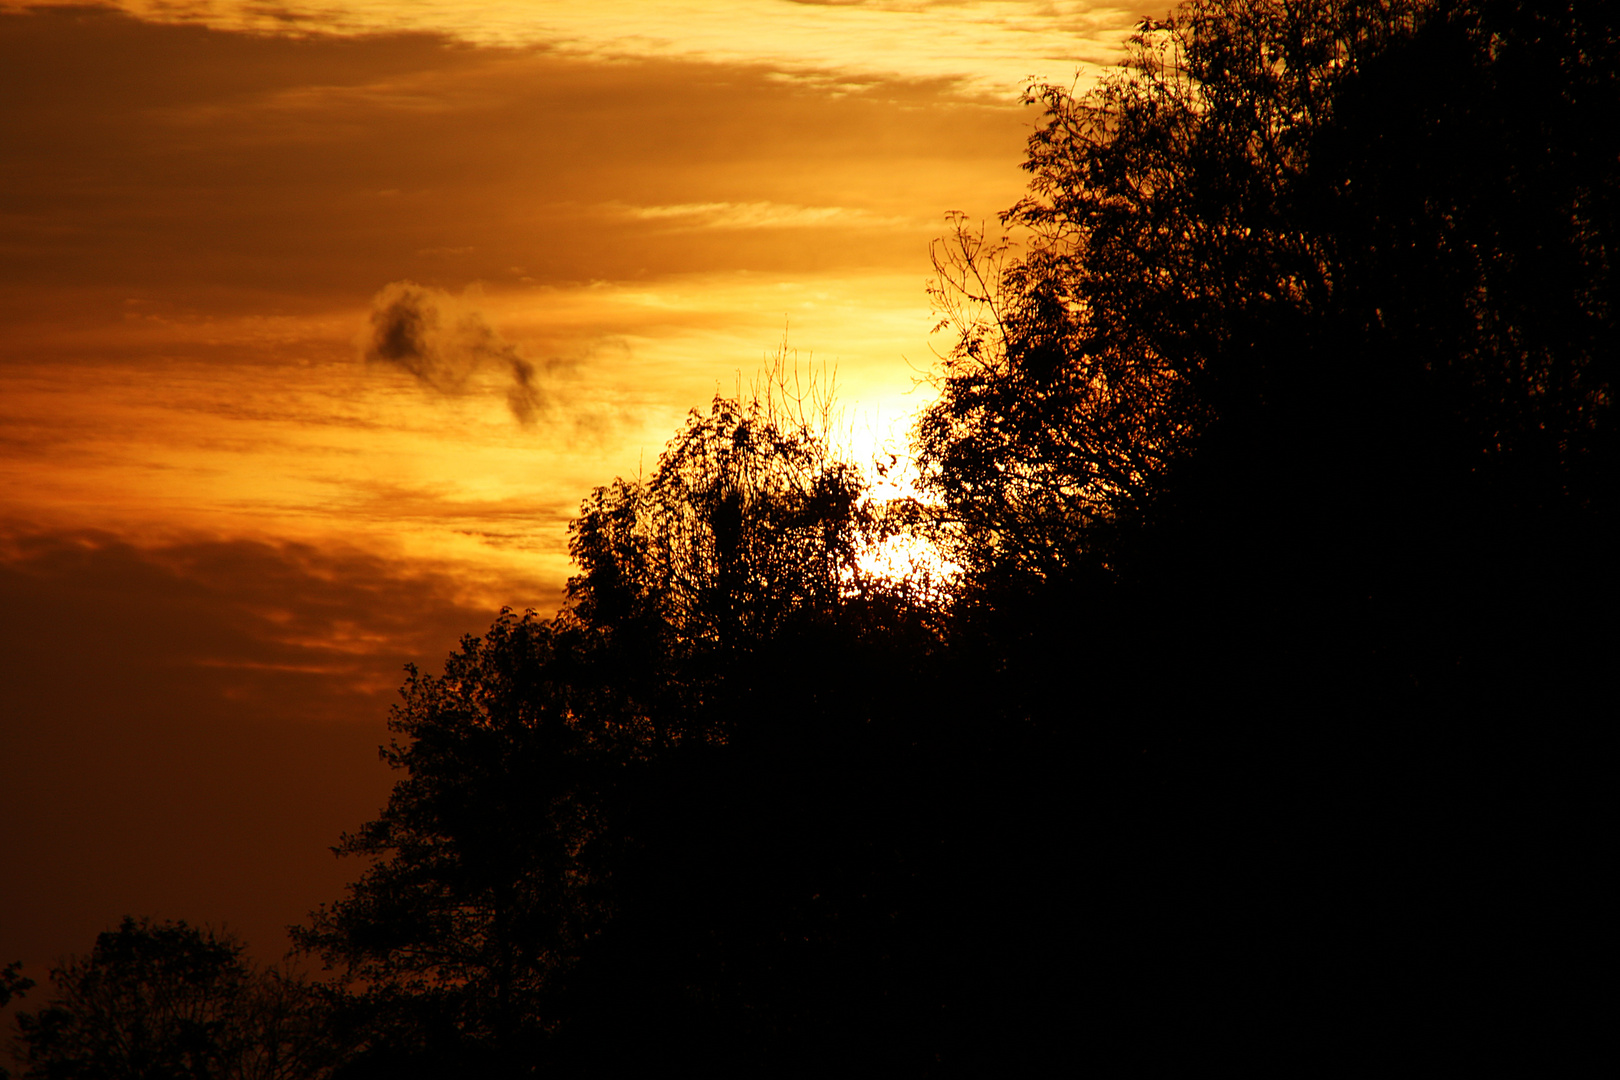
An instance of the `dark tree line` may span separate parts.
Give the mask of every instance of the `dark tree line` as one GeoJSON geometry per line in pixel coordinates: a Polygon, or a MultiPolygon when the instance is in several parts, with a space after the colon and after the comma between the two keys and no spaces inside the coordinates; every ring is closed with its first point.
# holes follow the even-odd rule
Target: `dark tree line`
{"type": "MultiPolygon", "coordinates": [[[[936,251],[935,298],[953,340],[915,437],[927,502],[882,504],[807,416],[771,394],[694,413],[648,477],[593,492],[570,531],[577,574],[555,619],[507,613],[430,675],[411,669],[383,757],[402,774],[387,807],[337,848],[364,863],[353,886],[295,933],[334,981],[303,993],[328,1049],[302,1076],[614,1076],[696,1068],[727,1075],[1012,1075],[1221,1067],[1355,1074],[1464,1059],[1559,1061],[1595,1007],[1569,991],[1598,894],[1592,882],[1604,676],[1612,664],[1616,197],[1620,180],[1620,39],[1607,4],[1194,0],[1134,36],[1128,61],[1089,93],[1037,85],[1027,195],[990,234],[959,219],[936,251]],[[947,585],[876,574],[865,556],[895,535],[926,539],[961,570],[947,585]]],[[[55,1067],[48,1030],[83,1030],[73,967],[21,1036],[37,1076],[172,1075],[55,1067]]]]}

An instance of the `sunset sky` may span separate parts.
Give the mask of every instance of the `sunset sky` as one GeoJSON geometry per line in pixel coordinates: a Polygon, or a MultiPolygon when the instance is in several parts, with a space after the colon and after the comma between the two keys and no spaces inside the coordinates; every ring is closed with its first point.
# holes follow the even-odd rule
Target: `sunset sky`
{"type": "Polygon", "coordinates": [[[625,2],[558,0],[131,1],[118,5],[0,5],[0,749],[8,826],[0,872],[0,963],[22,958],[35,976],[127,913],[232,926],[269,959],[286,947],[282,930],[358,873],[326,849],[378,810],[393,780],[374,753],[406,661],[434,671],[461,634],[484,629],[502,605],[555,610],[567,571],[565,526],[590,488],[650,465],[687,411],[749,380],[784,340],[802,361],[833,367],[857,453],[903,441],[932,363],[928,248],[950,210],[990,221],[1022,193],[1021,149],[1035,115],[1018,101],[1029,78],[1083,84],[1115,58],[1131,25],[1166,5],[981,0],[625,2]],[[374,315],[401,301],[433,318],[417,373],[373,356],[374,315]]]}

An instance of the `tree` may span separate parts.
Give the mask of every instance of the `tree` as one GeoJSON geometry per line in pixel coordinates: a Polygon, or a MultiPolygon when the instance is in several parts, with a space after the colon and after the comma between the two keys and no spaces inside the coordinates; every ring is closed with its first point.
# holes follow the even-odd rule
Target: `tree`
{"type": "MultiPolygon", "coordinates": [[[[37,984],[33,980],[21,975],[21,961],[11,963],[0,969],[0,1008],[6,1007],[15,998],[21,998],[37,984]]],[[[0,1080],[9,1080],[11,1074],[4,1066],[0,1066],[0,1080]]]]}
{"type": "Polygon", "coordinates": [[[1196,0],[1140,28],[1125,66],[1084,95],[1046,85],[1029,94],[1045,111],[1028,144],[1029,195],[1002,216],[1010,242],[959,227],[938,251],[936,300],[957,336],[917,435],[925,483],[940,501],[953,557],[968,570],[952,636],[956,670],[975,673],[984,710],[1049,731],[1048,751],[1075,763],[1088,808],[1117,829],[1118,845],[1091,838],[1071,849],[1096,882],[1128,882],[1075,921],[1111,927],[1075,950],[1150,1005],[1175,1041],[1388,1069],[1399,1016],[1431,1017],[1430,1047],[1512,1053],[1507,1027],[1540,1008],[1520,988],[1564,981],[1535,940],[1589,894],[1580,871],[1551,868],[1541,849],[1598,842],[1589,823],[1603,781],[1567,747],[1593,745],[1609,659],[1600,626],[1615,603],[1614,379],[1620,174],[1620,38],[1611,4],[1196,0]]]}
{"type": "Polygon", "coordinates": [[[707,415],[693,413],[647,478],[597,489],[570,530],[578,575],[570,582],[567,607],[554,620],[505,612],[483,637],[466,637],[439,677],[410,669],[383,758],[403,773],[380,817],[344,838],[336,852],[370,861],[345,898],[318,911],[294,936],[357,986],[348,1007],[367,1046],[346,1075],[456,1069],[519,1075],[558,1055],[625,1057],[679,1041],[689,1054],[740,1053],[793,1027],[809,988],[783,986],[783,953],[809,963],[782,937],[812,895],[825,897],[812,919],[825,928],[864,902],[855,880],[878,870],[831,871],[851,861],[858,828],[880,835],[886,826],[818,782],[860,773],[864,791],[877,793],[880,758],[860,754],[892,738],[873,718],[891,715],[900,658],[927,640],[900,588],[866,580],[858,556],[885,527],[857,469],[837,458],[802,409],[768,393],[747,404],[718,397],[707,415]],[[622,1013],[632,999],[648,1005],[644,1046],[598,1045],[585,1035],[622,1013]],[[711,1003],[693,1011],[692,993],[711,1003]]]}
{"type": "Polygon", "coordinates": [[[114,1078],[260,1080],[297,1080],[328,1075],[335,1056],[322,1031],[318,1000],[304,982],[271,968],[257,968],[243,957],[244,946],[229,935],[195,929],[182,922],[162,923],[125,918],[117,930],[100,934],[90,955],[74,958],[50,974],[55,996],[36,1013],[19,1013],[17,1047],[28,1078],[114,1078]]]}
{"type": "Polygon", "coordinates": [[[788,389],[784,344],[750,400],[715,398],[707,417],[694,410],[645,482],[619,482],[594,492],[571,527],[571,553],[582,572],[569,584],[572,610],[585,620],[609,626],[635,612],[654,615],[669,627],[683,649],[729,648],[768,638],[790,617],[827,614],[846,598],[874,585],[862,572],[857,558],[884,534],[884,517],[867,496],[866,480],[857,466],[839,456],[832,439],[832,391],[812,371],[810,392],[796,394],[788,389]]]}
{"type": "MultiPolygon", "coordinates": [[[[957,337],[917,436],[925,482],[944,504],[957,558],[980,588],[1076,588],[1117,615],[1102,581],[1139,591],[1121,607],[1156,609],[1194,632],[1180,641],[1242,640],[1249,655],[1279,659],[1245,687],[1270,684],[1284,701],[1325,680],[1417,691],[1431,700],[1497,682],[1528,651],[1566,671],[1559,651],[1594,659],[1578,637],[1548,650],[1510,625],[1576,621],[1583,594],[1607,579],[1600,553],[1613,537],[1613,392],[1617,139],[1605,118],[1620,102],[1614,25],[1603,5],[1390,2],[1239,3],[1196,0],[1137,32],[1127,65],[1085,95],[1041,85],[1028,98],[1046,111],[1029,143],[1030,194],[1002,216],[1024,239],[1023,253],[960,226],[938,251],[936,298],[957,337]],[[1550,590],[1515,571],[1533,561],[1565,567],[1550,590]]],[[[1207,669],[1230,669],[1229,651],[1176,654],[1207,669]]],[[[1138,625],[1127,613],[1119,636],[1153,639],[1163,617],[1138,625]]]]}
{"type": "Polygon", "coordinates": [[[417,1069],[481,1060],[491,1073],[513,1069],[546,1026],[545,993],[608,913],[601,893],[602,797],[610,772],[647,753],[650,737],[644,726],[567,679],[575,646],[568,629],[507,611],[483,637],[467,636],[438,677],[411,670],[389,727],[400,736],[382,751],[384,760],[404,773],[381,816],[344,838],[335,852],[372,860],[344,900],[315,912],[309,926],[294,931],[299,947],[320,953],[364,986],[362,1006],[373,1017],[367,1036],[379,1069],[401,1067],[387,1055],[415,1056],[417,1069]]]}

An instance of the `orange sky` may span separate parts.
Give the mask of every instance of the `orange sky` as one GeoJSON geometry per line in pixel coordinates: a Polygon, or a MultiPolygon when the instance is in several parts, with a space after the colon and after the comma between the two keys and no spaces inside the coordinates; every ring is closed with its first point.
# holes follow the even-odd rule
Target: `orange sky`
{"type": "Polygon", "coordinates": [[[266,956],[284,947],[279,931],[355,874],[324,849],[378,808],[391,781],[373,754],[404,661],[435,667],[461,633],[481,630],[501,604],[554,609],[565,573],[565,524],[588,489],[653,460],[686,411],[750,378],[784,335],[801,358],[832,364],[859,450],[901,439],[930,365],[927,247],[951,209],[990,220],[1022,192],[1021,149],[1032,118],[1017,102],[1025,78],[1091,79],[1148,6],[1047,2],[403,2],[23,4],[0,0],[0,678],[0,755],[11,810],[0,912],[0,957],[43,966],[128,912],[234,925],[266,956]],[[363,358],[373,304],[406,291],[441,315],[434,380],[363,358]],[[527,424],[508,406],[513,355],[536,371],[527,424]]]}

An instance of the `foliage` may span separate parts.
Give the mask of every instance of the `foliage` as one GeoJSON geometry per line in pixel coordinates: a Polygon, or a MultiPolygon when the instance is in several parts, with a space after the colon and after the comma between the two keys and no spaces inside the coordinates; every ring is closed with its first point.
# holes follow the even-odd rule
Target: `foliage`
{"type": "Polygon", "coordinates": [[[1143,23],[1125,66],[1089,92],[1037,85],[1028,100],[1044,110],[1028,145],[1029,194],[1001,217],[1007,238],[956,226],[936,255],[935,301],[955,338],[917,437],[925,482],[944,507],[952,557],[968,571],[952,625],[952,667],[973,686],[1000,740],[1027,725],[1050,736],[1033,744],[1075,763],[1089,808],[1121,839],[1113,848],[1081,818],[1067,847],[1099,893],[1125,880],[1078,953],[1091,962],[1118,941],[1137,954],[1091,968],[1115,1001],[1131,986],[1203,1055],[1289,1053],[1313,1070],[1386,1071],[1401,1059],[1391,1017],[1434,1017],[1410,1043],[1497,1048],[1517,1017],[1544,1007],[1522,989],[1568,981],[1536,937],[1564,906],[1585,910],[1590,881],[1541,854],[1596,841],[1588,822],[1605,783],[1581,758],[1600,744],[1611,652],[1602,631],[1617,601],[1614,376],[1620,224],[1620,36],[1613,5],[1502,0],[1192,0],[1167,19],[1143,23]]]}
{"type": "Polygon", "coordinates": [[[243,957],[243,946],[230,936],[188,927],[184,922],[160,923],[126,918],[117,930],[100,934],[90,955],[73,959],[50,974],[55,996],[37,1012],[18,1014],[18,1048],[28,1077],[49,1080],[60,1078],[226,1078],[230,1080],[290,1080],[327,1075],[333,1057],[320,1027],[318,1001],[306,983],[271,968],[257,969],[243,957]]]}
{"type": "Polygon", "coordinates": [[[599,893],[600,795],[610,770],[646,751],[647,731],[565,680],[570,644],[566,634],[540,619],[504,612],[485,637],[467,636],[437,678],[411,669],[389,727],[399,735],[383,752],[384,761],[404,773],[379,819],[344,837],[336,852],[372,860],[346,899],[316,912],[309,927],[294,931],[297,944],[343,966],[376,1006],[414,997],[435,1024],[465,1040],[508,1044],[535,1035],[539,1000],[606,913],[599,893]]]}
{"type": "Polygon", "coordinates": [[[1270,474],[1260,498],[1290,500],[1307,476],[1342,499],[1375,498],[1389,479],[1456,486],[1475,465],[1519,475],[1521,500],[1600,499],[1612,437],[1614,174],[1612,27],[1594,10],[1497,3],[1439,5],[1401,0],[1237,4],[1197,0],[1137,32],[1127,65],[1082,96],[1049,84],[1028,92],[1045,113],[1029,143],[1030,193],[1001,219],[1026,239],[1024,255],[958,223],[936,254],[936,302],[956,334],[935,404],[917,429],[925,477],[959,524],[963,565],[1016,567],[1050,578],[1079,559],[1116,565],[1119,528],[1162,514],[1167,492],[1186,487],[1189,459],[1204,454],[1214,471],[1270,474]]]}
{"type": "MultiPolygon", "coordinates": [[[[498,1074],[523,1072],[557,1043],[560,1027],[590,1027],[592,1008],[609,1009],[628,989],[601,975],[636,957],[679,953],[704,934],[774,936],[776,914],[743,914],[734,904],[772,876],[718,894],[719,864],[741,857],[735,827],[757,828],[816,805],[791,777],[841,725],[818,730],[783,714],[823,715],[827,696],[872,715],[886,695],[852,699],[880,676],[859,658],[899,636],[917,639],[903,595],[863,581],[857,555],[883,527],[858,470],[836,457],[798,399],[792,412],[769,391],[746,404],[718,397],[708,415],[693,414],[645,480],[615,482],[588,497],[570,533],[579,575],[569,583],[569,606],[555,620],[504,612],[484,637],[466,637],[439,677],[411,669],[390,725],[397,736],[382,756],[402,774],[383,813],[335,849],[370,861],[346,898],[320,910],[294,935],[302,948],[320,953],[356,989],[347,1006],[368,1049],[350,1070],[393,1071],[406,1058],[498,1074]],[[847,685],[835,694],[801,685],[818,662],[843,666],[847,685]],[[669,926],[671,889],[707,898],[677,929],[669,926]],[[799,795],[790,806],[759,799],[762,776],[799,795]],[[784,710],[779,697],[795,686],[803,707],[784,710]],[[718,805],[733,807],[736,821],[715,819],[718,805]],[[699,882],[692,866],[711,868],[699,882]]],[[[759,867],[775,858],[768,850],[751,857],[759,867]]]]}
{"type": "Polygon", "coordinates": [[[881,535],[884,521],[867,496],[861,469],[837,456],[831,438],[831,388],[814,387],[811,402],[787,392],[783,347],[766,373],[766,386],[748,401],[716,397],[707,416],[694,410],[648,478],[596,489],[570,527],[572,556],[582,572],[569,583],[573,614],[588,623],[613,627],[632,617],[656,618],[668,629],[671,646],[683,651],[740,648],[768,638],[790,617],[825,616],[863,585],[857,557],[881,535]]]}

